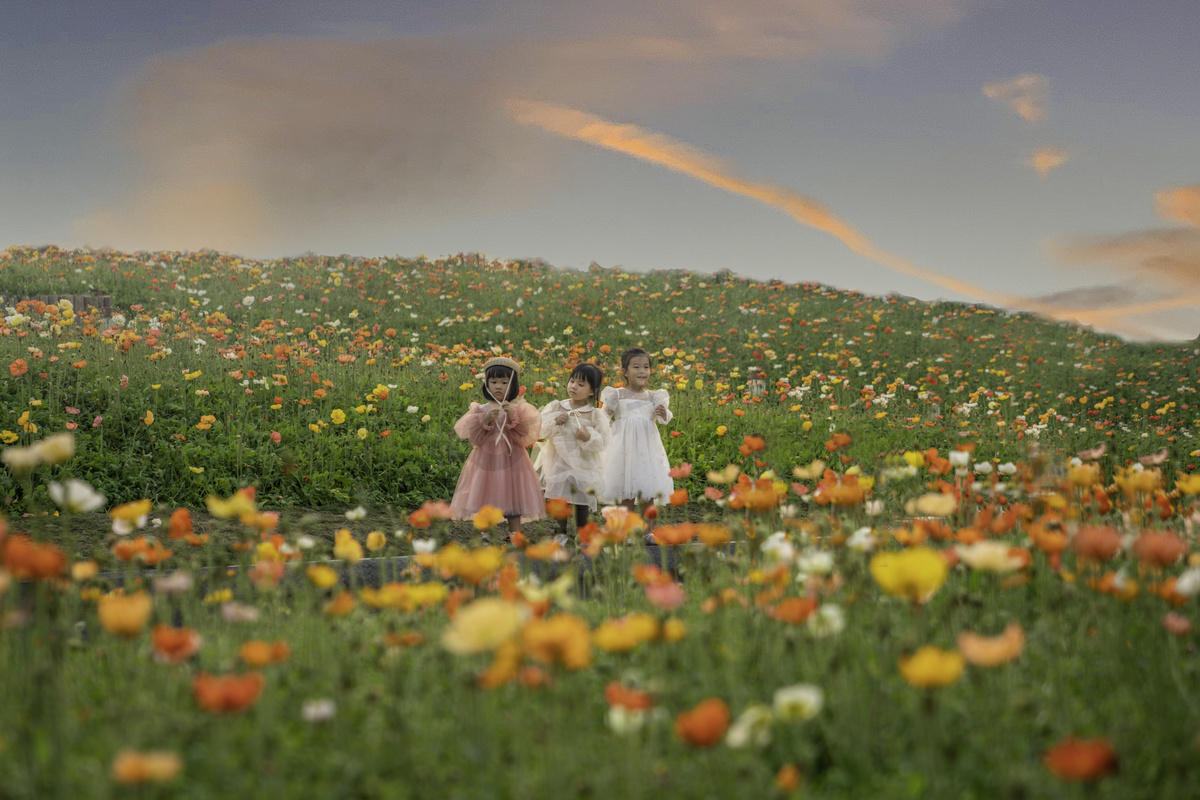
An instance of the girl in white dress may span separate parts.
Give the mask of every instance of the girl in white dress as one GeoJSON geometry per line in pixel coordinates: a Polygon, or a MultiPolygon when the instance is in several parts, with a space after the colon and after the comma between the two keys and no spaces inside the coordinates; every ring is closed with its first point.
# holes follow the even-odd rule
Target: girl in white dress
{"type": "Polygon", "coordinates": [[[643,348],[629,348],[622,353],[620,372],[626,384],[623,388],[606,387],[601,394],[603,409],[613,420],[612,440],[606,461],[604,498],[632,509],[639,501],[644,516],[645,509],[656,501],[666,501],[674,487],[670,473],[670,465],[656,424],[668,423],[673,416],[669,408],[669,393],[665,390],[649,390],[647,386],[653,371],[650,355],[643,348]]]}
{"type": "MultiPolygon", "coordinates": [[[[546,499],[564,499],[573,505],[577,530],[588,523],[589,513],[597,508],[597,495],[603,492],[604,458],[612,435],[608,416],[595,406],[604,378],[601,368],[591,363],[580,363],[571,371],[567,385],[567,399],[553,401],[541,409],[543,444],[534,465],[541,477],[546,499]]],[[[565,537],[568,523],[565,519],[558,521],[559,535],[565,537]]]]}

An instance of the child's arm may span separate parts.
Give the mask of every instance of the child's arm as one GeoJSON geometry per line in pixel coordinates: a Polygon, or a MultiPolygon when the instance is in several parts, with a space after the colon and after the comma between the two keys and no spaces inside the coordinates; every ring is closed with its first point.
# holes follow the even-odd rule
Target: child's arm
{"type": "Polygon", "coordinates": [[[588,427],[590,438],[579,443],[582,450],[595,453],[606,451],[611,441],[611,426],[607,415],[599,411],[591,413],[592,425],[588,427]]]}
{"type": "Polygon", "coordinates": [[[541,434],[542,418],[538,411],[529,403],[519,400],[510,404],[506,415],[505,432],[511,444],[522,447],[530,447],[537,441],[541,434]]]}
{"type": "Polygon", "coordinates": [[[495,429],[495,423],[486,421],[486,409],[482,404],[472,403],[470,409],[456,423],[454,427],[455,432],[460,438],[467,439],[474,447],[484,441],[495,429]]]}
{"type": "Polygon", "coordinates": [[[604,387],[601,392],[600,398],[602,405],[602,410],[610,420],[614,418],[617,412],[619,395],[617,389],[610,387],[604,387]]]}
{"type": "Polygon", "coordinates": [[[559,432],[559,424],[557,421],[562,412],[561,405],[558,401],[553,401],[541,409],[540,413],[541,421],[540,438],[550,440],[559,432]]]}
{"type": "Polygon", "coordinates": [[[655,412],[656,420],[661,424],[669,423],[673,417],[673,415],[669,407],[670,401],[668,390],[662,389],[651,393],[652,401],[655,405],[655,412]],[[663,409],[659,413],[659,407],[663,409]]]}

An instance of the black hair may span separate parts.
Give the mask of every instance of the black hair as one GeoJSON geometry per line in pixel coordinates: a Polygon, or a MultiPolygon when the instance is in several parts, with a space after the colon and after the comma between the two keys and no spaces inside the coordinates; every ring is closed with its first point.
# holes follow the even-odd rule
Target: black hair
{"type": "Polygon", "coordinates": [[[512,368],[503,365],[497,364],[486,369],[482,383],[482,392],[487,401],[495,400],[488,391],[487,380],[493,378],[500,378],[509,377],[509,382],[507,392],[504,401],[511,401],[517,397],[520,390],[518,374],[512,368]]]}
{"type": "Polygon", "coordinates": [[[591,388],[594,397],[598,398],[601,387],[604,381],[604,374],[597,364],[590,362],[584,362],[575,366],[569,375],[569,379],[574,378],[587,383],[591,388]]]}
{"type": "Polygon", "coordinates": [[[627,370],[629,364],[633,358],[640,356],[646,356],[653,368],[653,360],[647,351],[640,347],[632,347],[625,350],[621,353],[620,359],[621,371],[627,370]]]}

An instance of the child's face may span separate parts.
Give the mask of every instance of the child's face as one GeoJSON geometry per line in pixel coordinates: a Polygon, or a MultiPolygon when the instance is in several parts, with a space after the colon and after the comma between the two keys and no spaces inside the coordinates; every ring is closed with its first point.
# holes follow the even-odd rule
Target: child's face
{"type": "Polygon", "coordinates": [[[644,355],[633,356],[624,370],[631,386],[644,386],[650,379],[652,372],[650,360],[648,356],[644,355]]]}
{"type": "Polygon", "coordinates": [[[589,383],[585,380],[576,376],[572,376],[569,380],[567,386],[567,393],[570,400],[577,402],[586,402],[591,396],[593,391],[589,383]]]}
{"type": "Polygon", "coordinates": [[[501,377],[490,377],[486,379],[488,392],[490,396],[499,402],[503,402],[507,396],[511,376],[503,376],[501,377]]]}

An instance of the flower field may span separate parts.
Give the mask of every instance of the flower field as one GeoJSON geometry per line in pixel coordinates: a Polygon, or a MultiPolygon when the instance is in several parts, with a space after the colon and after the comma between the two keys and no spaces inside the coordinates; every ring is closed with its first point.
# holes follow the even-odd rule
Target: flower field
{"type": "Polygon", "coordinates": [[[871,297],[812,284],[756,283],[727,274],[576,272],[465,255],[443,261],[317,257],[255,262],[212,253],[123,254],[12,248],[0,254],[3,461],[0,590],[0,664],[9,690],[0,709],[0,797],[163,795],[458,796],[1193,797],[1200,782],[1200,666],[1195,625],[1200,587],[1197,352],[1191,345],[1135,345],[1059,323],[969,305],[871,297]],[[613,382],[618,352],[636,344],[653,353],[657,387],[670,389],[673,421],[661,429],[678,491],[648,518],[611,508],[564,550],[541,521],[501,546],[491,514],[451,525],[444,507],[469,448],[451,429],[480,391],[475,372],[494,353],[520,360],[525,399],[538,405],[563,396],[572,365],[595,359],[613,382]],[[108,294],[109,316],[32,297],[108,294]],[[345,567],[384,557],[377,581],[345,567]]]}

